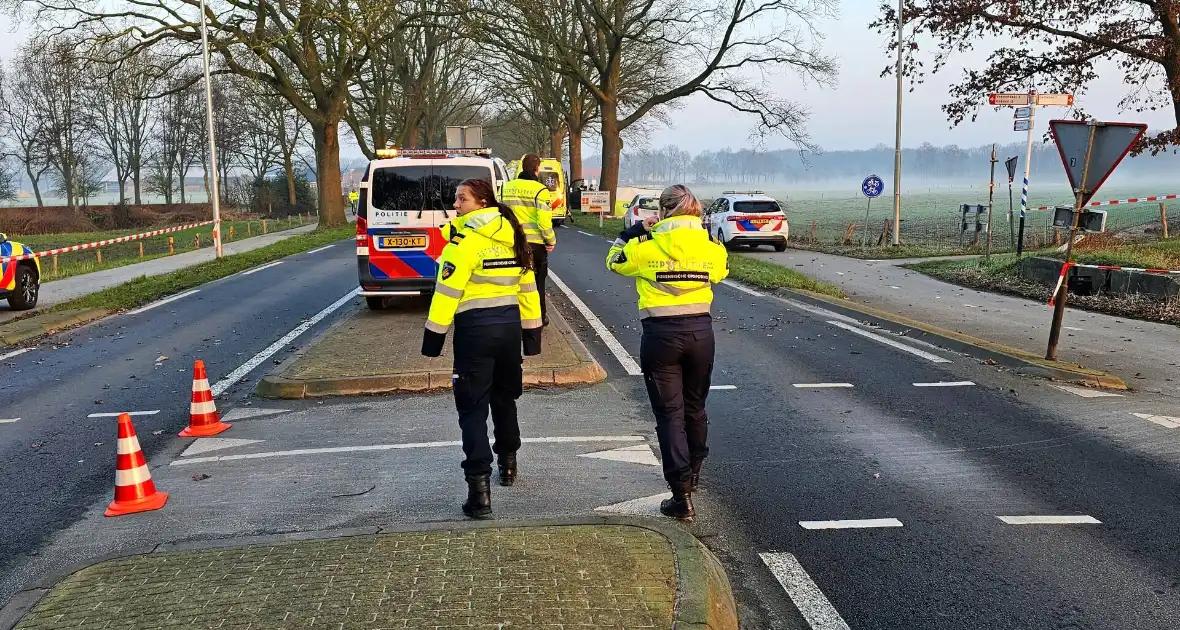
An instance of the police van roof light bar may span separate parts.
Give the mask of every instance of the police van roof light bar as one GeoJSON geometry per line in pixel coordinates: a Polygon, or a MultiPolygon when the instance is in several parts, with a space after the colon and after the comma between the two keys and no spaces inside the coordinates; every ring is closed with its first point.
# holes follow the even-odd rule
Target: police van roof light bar
{"type": "Polygon", "coordinates": [[[764,191],[757,190],[751,191],[741,191],[732,190],[728,191],[724,191],[723,194],[726,195],[737,194],[756,195],[760,195],[765,194],[764,191]]]}
{"type": "Polygon", "coordinates": [[[378,149],[376,152],[378,158],[385,159],[400,157],[445,156],[453,156],[462,155],[471,156],[490,157],[492,153],[491,148],[449,148],[427,149],[405,149],[392,148],[388,149],[378,149]]]}

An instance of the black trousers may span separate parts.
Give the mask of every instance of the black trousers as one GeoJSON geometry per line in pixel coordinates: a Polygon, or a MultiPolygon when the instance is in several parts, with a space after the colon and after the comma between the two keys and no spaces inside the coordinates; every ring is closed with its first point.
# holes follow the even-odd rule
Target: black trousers
{"type": "Polygon", "coordinates": [[[465,457],[462,467],[467,475],[491,474],[494,453],[500,455],[515,453],[521,445],[516,403],[522,392],[522,334],[520,322],[504,324],[458,327],[454,331],[454,359],[453,388],[465,457]],[[487,430],[489,408],[492,417],[495,445],[490,446],[487,430]]]}
{"type": "Polygon", "coordinates": [[[546,298],[545,290],[548,272],[548,252],[544,245],[534,243],[530,243],[532,253],[533,265],[540,301],[543,324],[548,325],[546,298]]]}
{"type": "Polygon", "coordinates": [[[665,479],[674,488],[689,481],[692,463],[704,460],[708,456],[707,435],[708,420],[705,408],[714,360],[715,344],[713,330],[644,332],[641,339],[640,361],[649,397],[656,420],[656,427],[665,479]]]}

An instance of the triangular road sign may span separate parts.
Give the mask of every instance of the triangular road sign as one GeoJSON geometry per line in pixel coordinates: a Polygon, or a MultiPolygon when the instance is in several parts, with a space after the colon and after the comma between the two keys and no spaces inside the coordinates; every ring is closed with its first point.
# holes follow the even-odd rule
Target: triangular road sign
{"type": "Polygon", "coordinates": [[[1082,206],[1088,202],[1147,129],[1147,124],[1137,123],[1105,122],[1073,120],[1051,120],[1050,129],[1055,141],[1072,188],[1076,192],[1082,190],[1082,206]],[[1094,131],[1093,147],[1090,151],[1090,164],[1083,183],[1082,178],[1085,170],[1090,131],[1093,125],[1094,131]]]}

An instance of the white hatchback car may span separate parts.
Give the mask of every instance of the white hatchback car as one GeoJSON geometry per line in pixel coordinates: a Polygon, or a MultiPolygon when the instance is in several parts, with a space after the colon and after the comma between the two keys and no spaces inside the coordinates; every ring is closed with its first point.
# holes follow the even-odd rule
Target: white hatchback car
{"type": "Polygon", "coordinates": [[[640,223],[649,218],[653,218],[658,216],[658,196],[653,196],[640,194],[635,197],[628,206],[623,218],[624,228],[628,228],[635,223],[640,223]]]}
{"type": "Polygon", "coordinates": [[[779,252],[786,250],[789,231],[787,220],[783,209],[775,199],[759,191],[746,192],[726,191],[705,210],[704,227],[722,244],[730,248],[739,245],[747,245],[755,248],[761,245],[771,245],[779,252]]]}

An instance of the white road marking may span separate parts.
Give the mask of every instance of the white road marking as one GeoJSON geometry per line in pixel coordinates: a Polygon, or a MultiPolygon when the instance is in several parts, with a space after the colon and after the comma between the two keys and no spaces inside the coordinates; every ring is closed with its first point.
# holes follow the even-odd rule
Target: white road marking
{"type": "Polygon", "coordinates": [[[1180,418],[1139,413],[1132,413],[1131,415],[1168,428],[1180,428],[1180,418]]]}
{"type": "Polygon", "coordinates": [[[1076,327],[1067,326],[1063,326],[1063,328],[1068,330],[1075,331],[1084,331],[1084,329],[1076,327]]]}
{"type": "Polygon", "coordinates": [[[127,312],[127,315],[134,315],[139,314],[169,303],[173,302],[200,292],[199,288],[190,291],[178,294],[158,301],[150,304],[127,312]]]}
{"type": "Polygon", "coordinates": [[[969,381],[943,382],[912,383],[914,387],[951,387],[970,386],[974,386],[975,382],[969,381]]]}
{"type": "Polygon", "coordinates": [[[800,521],[799,523],[802,528],[811,530],[832,529],[855,529],[872,528],[903,527],[903,523],[895,518],[880,518],[875,519],[836,520],[824,521],[800,521]]]}
{"type": "Polygon", "coordinates": [[[592,458],[651,466],[659,466],[660,462],[655,457],[650,446],[646,444],[637,445],[579,455],[579,457],[592,458]]]}
{"type": "Polygon", "coordinates": [[[668,491],[664,493],[625,501],[595,508],[595,512],[601,512],[637,516],[664,518],[658,509],[661,501],[670,497],[668,491]]]}
{"type": "Polygon", "coordinates": [[[117,417],[126,412],[129,416],[151,416],[160,413],[160,410],[151,410],[149,411],[117,412],[92,413],[87,416],[89,418],[117,417]]]}
{"type": "Polygon", "coordinates": [[[1122,395],[1101,390],[1063,385],[1051,385],[1060,390],[1085,398],[1112,397],[1122,397],[1122,395]]]}
{"type": "Polygon", "coordinates": [[[738,386],[732,385],[715,385],[710,387],[711,390],[736,390],[738,386]]]}
{"type": "Polygon", "coordinates": [[[590,309],[556,274],[550,272],[548,277],[567,297],[575,307],[587,320],[611,351],[627,373],[632,376],[642,375],[642,371],[634,359],[594,313],[590,309]]]}
{"type": "Polygon", "coordinates": [[[20,349],[1,355],[0,356],[0,361],[4,361],[21,355],[23,354],[37,349],[35,346],[30,348],[26,348],[20,349]]]}
{"type": "Polygon", "coordinates": [[[728,286],[753,296],[760,297],[764,297],[764,294],[750,288],[740,283],[732,281],[727,279],[722,281],[721,284],[728,286]]]}
{"type": "Polygon", "coordinates": [[[798,388],[850,388],[855,387],[850,383],[811,383],[809,384],[793,384],[793,387],[798,388]]]}
{"type": "Polygon", "coordinates": [[[786,592],[812,630],[850,630],[849,626],[808,574],[794,555],[789,553],[760,553],[759,556],[786,592]]]}
{"type": "Polygon", "coordinates": [[[257,417],[287,413],[289,410],[279,409],[270,409],[247,407],[239,407],[230,411],[220,419],[224,421],[240,420],[257,417]]]}
{"type": "MultiPolygon", "coordinates": [[[[228,455],[194,458],[173,461],[169,464],[173,466],[226,461],[270,458],[288,456],[341,453],[375,451],[402,450],[424,448],[457,447],[463,444],[459,441],[437,441],[429,442],[315,448],[253,453],[237,455],[228,455]]],[[[627,436],[587,436],[524,438],[522,443],[571,443],[594,442],[641,442],[646,439],[642,436],[625,435],[627,436]]]]}
{"type": "Polygon", "coordinates": [[[334,243],[333,245],[329,245],[319,248],[308,251],[307,254],[313,254],[324,251],[331,248],[335,246],[334,243]]]}
{"type": "Polygon", "coordinates": [[[937,355],[923,351],[913,347],[843,322],[829,319],[826,323],[849,331],[859,335],[900,350],[928,360],[935,363],[951,363],[951,361],[937,355]]]}
{"type": "Polygon", "coordinates": [[[180,456],[187,457],[203,453],[226,448],[230,448],[262,442],[264,440],[244,439],[216,438],[199,438],[190,445],[180,456]]]}
{"type": "Polygon", "coordinates": [[[578,230],[577,231],[578,233],[586,236],[590,236],[592,237],[596,235],[594,235],[584,231],[578,230]]]}
{"type": "Polygon", "coordinates": [[[18,422],[21,418],[13,418],[9,419],[0,419],[0,424],[9,424],[18,422]]]}
{"type": "Polygon", "coordinates": [[[1060,524],[1101,524],[1101,521],[1091,516],[1085,515],[1028,515],[1024,516],[997,516],[998,519],[1007,524],[1012,525],[1060,524]]]}
{"type": "Polygon", "coordinates": [[[227,376],[214,384],[211,389],[214,396],[218,396],[225,392],[230,387],[295,339],[301,335],[320,321],[352,300],[362,289],[358,286],[324,309],[299,325],[281,338],[237,368],[227,376]]]}
{"type": "Polygon", "coordinates": [[[261,271],[267,269],[277,266],[284,262],[280,260],[281,261],[275,261],[255,268],[242,272],[240,275],[244,276],[253,274],[261,271]]]}

